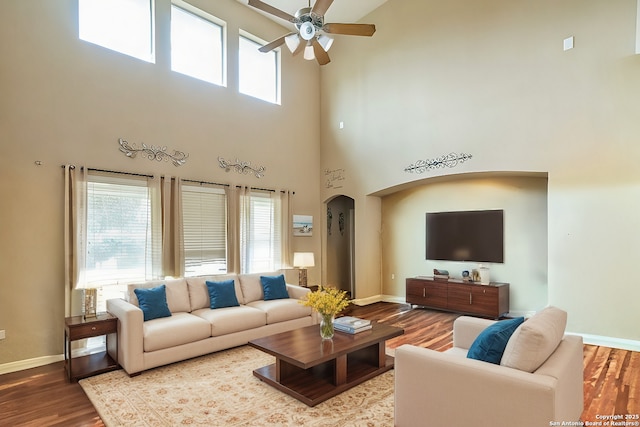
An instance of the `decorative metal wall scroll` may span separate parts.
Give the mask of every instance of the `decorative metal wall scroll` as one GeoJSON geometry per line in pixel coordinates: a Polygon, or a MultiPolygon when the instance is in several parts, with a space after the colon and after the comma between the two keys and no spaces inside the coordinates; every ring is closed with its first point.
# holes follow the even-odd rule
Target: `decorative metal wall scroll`
{"type": "Polygon", "coordinates": [[[144,157],[148,158],[150,160],[163,161],[171,161],[176,166],[180,166],[184,164],[189,156],[189,154],[177,150],[173,150],[173,154],[167,153],[167,146],[157,147],[153,145],[149,146],[142,142],[142,148],[137,148],[135,143],[130,145],[126,140],[120,138],[119,141],[120,146],[119,150],[124,153],[127,157],[134,158],[136,157],[138,153],[142,153],[144,157]]]}
{"type": "Polygon", "coordinates": [[[419,160],[404,169],[405,172],[414,173],[423,173],[429,170],[447,167],[452,168],[461,163],[463,163],[472,158],[472,155],[463,153],[458,154],[456,153],[451,153],[437,158],[425,160],[419,160]]]}
{"type": "Polygon", "coordinates": [[[219,164],[221,168],[225,169],[226,172],[229,172],[233,168],[236,172],[246,174],[250,172],[254,174],[256,178],[260,178],[264,176],[266,169],[263,165],[257,168],[252,167],[250,162],[240,161],[236,158],[235,163],[227,161],[221,157],[218,157],[219,164]]]}
{"type": "Polygon", "coordinates": [[[333,170],[325,169],[324,173],[325,175],[325,188],[333,188],[335,189],[342,188],[342,183],[345,179],[345,169],[335,169],[333,170]]]}

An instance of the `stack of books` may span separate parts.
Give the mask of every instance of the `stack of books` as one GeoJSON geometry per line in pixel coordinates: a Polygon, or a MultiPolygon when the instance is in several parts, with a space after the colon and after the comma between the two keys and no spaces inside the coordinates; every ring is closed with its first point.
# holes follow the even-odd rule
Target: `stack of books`
{"type": "Polygon", "coordinates": [[[437,280],[449,280],[449,274],[448,270],[445,270],[433,269],[434,279],[437,280]]]}
{"type": "Polygon", "coordinates": [[[345,316],[334,319],[334,329],[338,331],[353,334],[368,330],[372,328],[371,321],[351,316],[345,316]]]}

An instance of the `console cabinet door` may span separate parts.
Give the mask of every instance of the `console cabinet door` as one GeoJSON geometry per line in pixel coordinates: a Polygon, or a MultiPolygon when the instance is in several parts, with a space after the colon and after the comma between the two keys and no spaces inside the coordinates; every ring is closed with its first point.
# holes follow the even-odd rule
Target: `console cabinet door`
{"type": "Polygon", "coordinates": [[[447,299],[448,295],[446,283],[440,283],[436,281],[415,279],[406,279],[406,301],[411,304],[419,305],[429,307],[447,309],[447,299]]]}
{"type": "Polygon", "coordinates": [[[472,299],[472,311],[477,314],[487,316],[497,317],[502,313],[499,313],[498,300],[498,288],[494,287],[476,286],[471,287],[472,299]]]}
{"type": "Polygon", "coordinates": [[[448,310],[470,313],[472,312],[472,303],[471,286],[464,284],[448,284],[448,310]]]}

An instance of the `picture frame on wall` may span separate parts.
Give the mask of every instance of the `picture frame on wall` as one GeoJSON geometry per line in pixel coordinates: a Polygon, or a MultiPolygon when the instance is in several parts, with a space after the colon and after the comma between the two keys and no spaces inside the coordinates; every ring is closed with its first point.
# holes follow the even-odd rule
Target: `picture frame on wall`
{"type": "Polygon", "coordinates": [[[313,216],[305,215],[293,215],[293,236],[309,237],[313,235],[313,216]]]}

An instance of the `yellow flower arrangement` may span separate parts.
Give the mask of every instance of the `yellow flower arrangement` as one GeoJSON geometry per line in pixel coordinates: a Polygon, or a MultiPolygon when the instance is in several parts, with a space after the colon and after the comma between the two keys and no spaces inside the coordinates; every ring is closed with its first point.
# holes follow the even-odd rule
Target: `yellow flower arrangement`
{"type": "Polygon", "coordinates": [[[307,298],[299,301],[303,305],[313,308],[321,315],[330,315],[335,316],[347,307],[350,303],[346,294],[346,291],[339,290],[333,287],[326,287],[320,286],[318,290],[307,294],[307,298]]]}
{"type": "Polygon", "coordinates": [[[304,305],[314,309],[321,315],[320,328],[320,334],[323,339],[331,339],[334,335],[333,318],[350,304],[345,291],[339,290],[333,287],[326,287],[320,286],[318,290],[313,292],[308,293],[306,299],[298,301],[304,305]]]}

